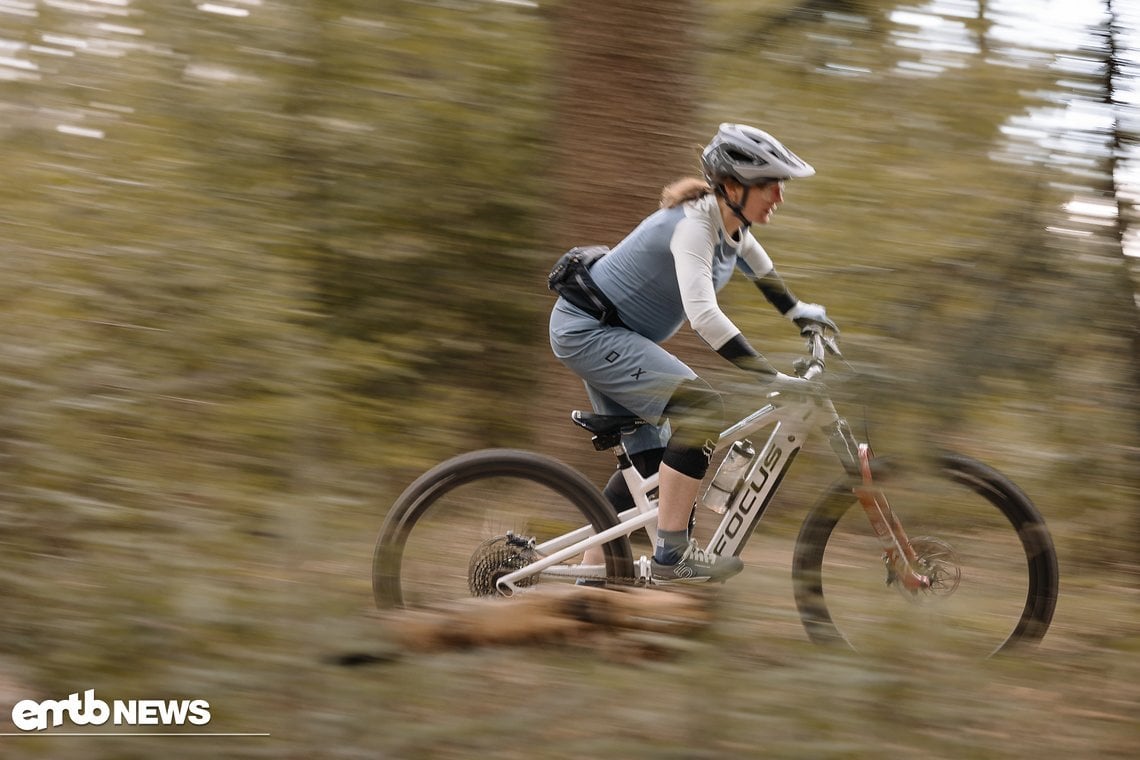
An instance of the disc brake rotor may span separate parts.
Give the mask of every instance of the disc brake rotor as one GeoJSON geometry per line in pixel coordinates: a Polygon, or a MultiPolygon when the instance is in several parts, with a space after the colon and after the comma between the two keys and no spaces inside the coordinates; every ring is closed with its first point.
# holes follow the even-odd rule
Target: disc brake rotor
{"type": "Polygon", "coordinates": [[[903,583],[895,581],[892,585],[909,601],[916,602],[928,601],[931,597],[947,597],[955,592],[961,580],[961,565],[956,551],[946,542],[932,537],[920,537],[911,541],[911,545],[917,557],[916,571],[929,579],[930,586],[914,591],[908,590],[903,583]]]}

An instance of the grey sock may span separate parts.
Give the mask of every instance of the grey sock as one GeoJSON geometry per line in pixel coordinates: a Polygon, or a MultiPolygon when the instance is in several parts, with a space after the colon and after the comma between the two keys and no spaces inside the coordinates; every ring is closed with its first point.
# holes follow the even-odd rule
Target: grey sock
{"type": "Polygon", "coordinates": [[[688,530],[672,531],[658,530],[654,558],[659,564],[669,565],[676,564],[681,558],[688,546],[689,540],[688,530]]]}

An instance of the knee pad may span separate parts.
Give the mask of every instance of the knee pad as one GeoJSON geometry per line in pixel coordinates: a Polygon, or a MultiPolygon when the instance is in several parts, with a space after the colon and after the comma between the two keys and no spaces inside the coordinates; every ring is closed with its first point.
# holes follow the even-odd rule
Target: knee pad
{"type": "MultiPolygon", "coordinates": [[[[612,474],[602,492],[619,513],[624,510],[634,506],[634,502],[620,468],[612,474]]],[[[629,455],[630,459],[638,471],[644,478],[657,472],[661,463],[665,449],[655,448],[629,455]]]]}
{"type": "Polygon", "coordinates": [[[677,389],[666,406],[664,413],[669,419],[674,431],[667,446],[663,461],[675,470],[690,477],[701,479],[706,474],[715,445],[724,423],[724,405],[721,395],[706,382],[698,378],[684,382],[677,389]]]}
{"type": "Polygon", "coordinates": [[[676,390],[664,409],[664,416],[668,417],[673,430],[670,446],[674,441],[692,447],[713,447],[709,443],[715,444],[724,425],[725,409],[721,394],[716,391],[706,382],[698,378],[683,382],[676,390]]]}
{"type": "Polygon", "coordinates": [[[629,490],[621,471],[617,470],[612,473],[610,478],[603,490],[603,494],[616,511],[619,513],[634,506],[633,498],[629,490]]]}
{"type": "Polygon", "coordinates": [[[678,440],[675,434],[670,440],[663,457],[663,463],[684,475],[699,480],[705,476],[709,467],[712,448],[703,446],[698,447],[690,446],[678,440]]]}

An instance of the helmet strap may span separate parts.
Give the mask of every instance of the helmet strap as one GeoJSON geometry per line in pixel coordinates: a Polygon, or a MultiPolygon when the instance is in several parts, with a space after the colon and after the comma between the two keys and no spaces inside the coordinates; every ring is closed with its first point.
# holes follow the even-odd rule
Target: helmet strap
{"type": "Polygon", "coordinates": [[[725,190],[722,182],[715,185],[715,192],[722,198],[726,205],[740,221],[744,229],[748,229],[752,223],[743,213],[743,207],[747,201],[751,186],[747,184],[741,185],[744,189],[740,203],[732,201],[725,190]]]}

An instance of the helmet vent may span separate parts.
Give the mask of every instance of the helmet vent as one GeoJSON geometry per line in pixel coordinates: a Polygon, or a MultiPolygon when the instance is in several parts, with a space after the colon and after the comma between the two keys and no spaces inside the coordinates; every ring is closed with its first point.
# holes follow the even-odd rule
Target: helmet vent
{"type": "Polygon", "coordinates": [[[729,147],[724,150],[726,155],[731,161],[760,166],[770,163],[762,157],[743,152],[743,151],[729,147]]]}

